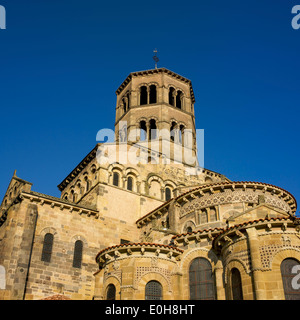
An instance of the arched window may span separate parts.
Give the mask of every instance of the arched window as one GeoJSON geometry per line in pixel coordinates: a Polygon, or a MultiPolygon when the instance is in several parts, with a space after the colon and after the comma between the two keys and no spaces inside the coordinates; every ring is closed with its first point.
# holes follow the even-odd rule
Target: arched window
{"type": "Polygon", "coordinates": [[[81,268],[82,258],[83,246],[83,242],[81,240],[77,240],[75,243],[74,249],[73,262],[73,267],[76,268],[81,268]]]}
{"type": "Polygon", "coordinates": [[[152,280],[154,281],[150,281],[146,284],[145,293],[145,300],[162,300],[162,288],[161,284],[157,281],[156,281],[152,280]]]}
{"type": "Polygon", "coordinates": [[[239,271],[237,268],[233,268],[231,271],[231,276],[232,294],[232,299],[235,300],[243,300],[242,284],[241,280],[241,276],[239,271]]]}
{"type": "Polygon", "coordinates": [[[168,186],[165,190],[165,200],[167,201],[171,199],[171,190],[168,186]]]}
{"type": "Polygon", "coordinates": [[[149,103],[152,104],[157,102],[157,94],[156,87],[155,85],[151,85],[150,88],[150,90],[149,103]]]}
{"type": "Polygon", "coordinates": [[[123,108],[124,114],[127,110],[127,100],[128,99],[124,98],[122,100],[123,106],[123,108]]]}
{"type": "Polygon", "coordinates": [[[89,181],[87,176],[85,177],[86,187],[86,192],[88,192],[90,188],[90,181],[89,181]]]}
{"type": "MultiPolygon", "coordinates": [[[[297,288],[293,288],[293,284],[292,282],[293,280],[296,276],[298,272],[293,271],[294,266],[299,266],[300,262],[296,260],[291,258],[286,258],[288,259],[283,260],[281,264],[281,272],[282,278],[285,297],[286,300],[300,300],[300,290],[297,288]]],[[[299,279],[298,282],[299,284],[299,279]]]]}
{"type": "Polygon", "coordinates": [[[182,125],[180,125],[179,132],[179,143],[184,144],[184,126],[182,125]]]}
{"type": "Polygon", "coordinates": [[[147,138],[147,130],[146,123],[145,121],[141,121],[140,124],[140,141],[145,141],[147,138]]]}
{"type": "Polygon", "coordinates": [[[203,224],[208,222],[208,218],[206,209],[204,209],[200,211],[200,224],[203,224]]]}
{"type": "Polygon", "coordinates": [[[210,222],[213,222],[217,220],[217,216],[216,209],[214,208],[210,208],[210,222]]]}
{"type": "Polygon", "coordinates": [[[53,244],[53,240],[54,238],[53,234],[49,233],[47,233],[44,237],[43,247],[41,260],[46,262],[50,262],[51,258],[53,244]]]}
{"type": "Polygon", "coordinates": [[[5,290],[6,288],[6,274],[4,266],[0,265],[0,289],[5,290]]]}
{"type": "Polygon", "coordinates": [[[116,300],[116,289],[114,285],[113,284],[109,284],[109,286],[107,288],[106,300],[116,300]]]}
{"type": "Polygon", "coordinates": [[[207,259],[203,258],[197,258],[192,261],[189,270],[189,277],[190,299],[193,300],[215,300],[215,289],[213,276],[212,272],[212,268],[210,263],[207,259]]]}
{"type": "Polygon", "coordinates": [[[150,135],[149,140],[154,139],[156,139],[157,135],[157,131],[156,122],[154,119],[151,119],[150,122],[150,135]]]}
{"type": "Polygon", "coordinates": [[[116,172],[114,172],[113,175],[113,185],[115,186],[119,186],[119,174],[116,172]]]}
{"type": "Polygon", "coordinates": [[[144,105],[147,104],[148,100],[147,102],[148,98],[147,88],[146,86],[142,86],[140,89],[140,105],[144,105]]]}
{"type": "Polygon", "coordinates": [[[177,93],[176,98],[176,107],[180,109],[182,108],[182,91],[179,90],[177,93]]]}
{"type": "Polygon", "coordinates": [[[175,89],[171,87],[169,90],[169,104],[173,106],[175,105],[174,97],[175,89]]]}
{"type": "Polygon", "coordinates": [[[192,233],[192,231],[193,231],[191,226],[189,226],[188,228],[187,226],[186,232],[188,233],[192,233]]]}
{"type": "Polygon", "coordinates": [[[170,140],[174,142],[175,141],[176,129],[177,126],[176,122],[172,122],[171,124],[170,131],[170,140]]]}
{"type": "Polygon", "coordinates": [[[128,190],[132,191],[133,189],[133,178],[132,177],[128,177],[127,180],[127,190],[128,190]]]}

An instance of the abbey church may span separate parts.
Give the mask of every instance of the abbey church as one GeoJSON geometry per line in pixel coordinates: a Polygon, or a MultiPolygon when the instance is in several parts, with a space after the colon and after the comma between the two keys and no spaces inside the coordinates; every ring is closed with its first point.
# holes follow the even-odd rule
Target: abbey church
{"type": "MultiPolygon", "coordinates": [[[[0,300],[273,300],[300,300],[300,290],[297,281],[297,268],[300,264],[300,219],[296,217],[297,204],[293,195],[280,187],[261,182],[233,181],[221,174],[204,168],[200,165],[194,111],[195,99],[191,81],[183,76],[164,68],[130,73],[117,90],[115,128],[112,139],[107,142],[100,142],[66,175],[58,185],[61,194],[60,198],[34,191],[31,183],[13,174],[0,207],[0,300]]],[[[99,133],[99,141],[105,141],[99,133]]]]}

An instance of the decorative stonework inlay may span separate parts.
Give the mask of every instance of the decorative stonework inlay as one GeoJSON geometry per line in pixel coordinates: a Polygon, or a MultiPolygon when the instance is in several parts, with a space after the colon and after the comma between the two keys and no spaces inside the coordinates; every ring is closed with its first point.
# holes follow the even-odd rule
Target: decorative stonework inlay
{"type": "MultiPolygon", "coordinates": [[[[205,195],[200,198],[192,200],[183,205],[180,211],[180,217],[184,216],[191,212],[193,212],[198,209],[202,209],[208,207],[212,205],[220,205],[228,203],[233,203],[246,202],[258,204],[260,195],[259,191],[241,191],[243,190],[238,191],[226,190],[226,191],[219,193],[205,195]]],[[[288,204],[284,200],[280,199],[274,195],[264,194],[265,203],[272,205],[289,213],[290,209],[288,204]]]]}

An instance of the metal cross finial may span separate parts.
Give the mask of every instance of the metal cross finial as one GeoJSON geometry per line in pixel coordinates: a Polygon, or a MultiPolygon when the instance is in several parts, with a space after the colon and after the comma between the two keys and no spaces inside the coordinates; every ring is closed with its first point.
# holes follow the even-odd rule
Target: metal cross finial
{"type": "Polygon", "coordinates": [[[159,60],[159,59],[156,54],[157,54],[158,50],[157,52],[157,49],[153,50],[153,51],[155,55],[154,54],[153,59],[155,62],[155,69],[157,69],[157,64],[159,60]]]}

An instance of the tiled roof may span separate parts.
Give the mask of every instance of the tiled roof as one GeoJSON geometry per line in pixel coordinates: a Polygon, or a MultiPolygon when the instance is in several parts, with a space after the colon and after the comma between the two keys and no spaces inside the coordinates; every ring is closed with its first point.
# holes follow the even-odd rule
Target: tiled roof
{"type": "Polygon", "coordinates": [[[219,231],[214,237],[215,239],[219,236],[226,232],[236,228],[243,227],[249,224],[253,224],[266,221],[277,221],[288,220],[299,221],[300,224],[300,218],[290,216],[288,217],[282,217],[266,218],[262,218],[248,221],[228,227],[220,228],[220,227],[205,229],[180,234],[173,236],[172,239],[175,239],[189,235],[206,232],[212,232],[219,231]]]}
{"type": "Polygon", "coordinates": [[[297,202],[293,195],[289,192],[282,188],[274,185],[260,182],[242,181],[234,181],[230,182],[222,182],[210,184],[206,184],[195,188],[188,191],[176,197],[169,200],[153,210],[137,220],[136,223],[137,223],[161,208],[165,206],[170,202],[173,200],[175,201],[182,197],[186,196],[188,194],[201,189],[208,188],[225,185],[240,184],[245,184],[262,185],[276,188],[281,190],[287,193],[292,197],[295,202],[296,207],[297,206],[297,202]]]}
{"type": "Polygon", "coordinates": [[[119,248],[136,246],[140,247],[144,246],[149,247],[157,247],[169,249],[178,251],[179,253],[183,253],[183,250],[180,249],[173,246],[166,245],[154,243],[124,243],[126,244],[121,244],[108,247],[102,250],[97,254],[96,259],[97,260],[99,256],[105,252],[110,250],[119,248]]]}
{"type": "MultiPolygon", "coordinates": [[[[80,204],[74,203],[61,198],[56,197],[48,195],[33,191],[31,191],[30,194],[35,196],[46,198],[46,199],[55,201],[60,202],[66,204],[70,206],[78,207],[89,210],[93,211],[97,211],[96,209],[85,205],[84,206],[80,204]]],[[[29,194],[29,193],[23,191],[23,193],[25,193],[29,194]]]]}
{"type": "Polygon", "coordinates": [[[195,234],[199,233],[208,232],[221,231],[225,228],[216,227],[215,228],[203,229],[202,229],[195,231],[179,234],[172,237],[172,239],[175,239],[183,236],[195,234]]]}

